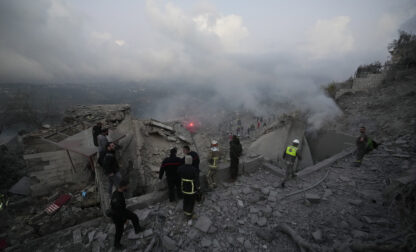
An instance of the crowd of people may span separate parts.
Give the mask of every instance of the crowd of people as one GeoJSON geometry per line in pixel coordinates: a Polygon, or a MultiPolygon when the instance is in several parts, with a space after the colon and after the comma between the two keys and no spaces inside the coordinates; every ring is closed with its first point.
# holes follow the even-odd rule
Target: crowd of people
{"type": "MultiPolygon", "coordinates": [[[[116,158],[116,150],[117,146],[115,143],[108,141],[108,129],[103,127],[101,123],[97,123],[92,130],[93,140],[94,144],[97,148],[98,156],[97,162],[101,167],[108,178],[108,192],[110,199],[110,209],[107,210],[107,216],[111,217],[115,225],[116,229],[114,244],[115,249],[123,249],[124,247],[120,242],[124,229],[124,225],[128,219],[131,221],[134,227],[135,232],[138,233],[142,230],[137,216],[127,208],[124,196],[124,192],[127,190],[129,182],[127,178],[122,178],[118,162],[116,158]],[[113,192],[114,187],[116,188],[113,192]]],[[[200,184],[200,159],[198,153],[194,151],[187,145],[182,146],[183,158],[177,156],[177,148],[171,148],[169,156],[162,161],[159,172],[159,179],[162,179],[165,174],[168,187],[169,200],[173,202],[179,199],[183,199],[183,211],[185,216],[190,219],[195,217],[194,212],[195,202],[202,200],[202,194],[200,184]]],[[[235,181],[237,177],[238,173],[239,158],[242,153],[242,147],[238,138],[235,134],[231,139],[230,144],[230,158],[231,162],[230,169],[230,181],[235,181]]],[[[214,173],[217,168],[216,161],[209,166],[209,175],[212,179],[210,184],[215,183],[214,173]]],[[[218,160],[218,156],[213,159],[218,160]]]]}
{"type": "MultiPolygon", "coordinates": [[[[122,178],[115,153],[117,147],[115,143],[108,141],[108,129],[102,128],[102,124],[98,123],[93,129],[93,140],[95,145],[98,149],[98,158],[97,162],[102,168],[105,174],[108,178],[109,190],[108,192],[111,199],[111,208],[107,211],[107,215],[112,218],[116,228],[114,243],[116,249],[125,248],[120,242],[124,229],[124,225],[128,219],[131,221],[134,227],[135,232],[138,233],[143,229],[140,226],[138,217],[126,207],[124,193],[127,189],[129,182],[127,178],[122,178]],[[113,186],[117,189],[113,193],[113,186]]],[[[159,179],[162,180],[165,174],[168,187],[169,201],[173,202],[179,199],[183,199],[183,211],[185,216],[189,219],[195,218],[194,211],[195,202],[202,200],[202,195],[200,183],[200,159],[198,153],[192,150],[187,145],[182,147],[184,156],[181,158],[177,156],[177,148],[171,148],[169,156],[162,161],[159,172],[159,179]]],[[[282,189],[287,181],[296,176],[295,164],[297,159],[301,160],[300,150],[299,150],[301,142],[295,138],[290,145],[284,150],[282,157],[286,165],[286,175],[281,184],[282,189]]],[[[229,142],[230,146],[229,150],[230,164],[230,182],[234,182],[237,179],[239,166],[239,159],[242,154],[243,148],[237,135],[232,135],[229,142]]],[[[367,136],[365,127],[360,127],[360,135],[356,141],[356,157],[355,166],[360,166],[365,155],[379,145],[367,136]]],[[[209,160],[207,179],[208,185],[210,189],[215,188],[215,174],[218,167],[219,152],[217,141],[212,141],[211,146],[211,153],[209,160]]],[[[260,127],[263,118],[257,118],[257,127],[260,127]]],[[[238,121],[237,125],[241,125],[241,121],[238,121]]]]}

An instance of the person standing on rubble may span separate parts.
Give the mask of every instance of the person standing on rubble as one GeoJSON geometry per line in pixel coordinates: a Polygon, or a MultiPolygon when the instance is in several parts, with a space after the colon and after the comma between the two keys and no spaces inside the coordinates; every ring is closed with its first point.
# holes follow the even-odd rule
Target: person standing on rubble
{"type": "Polygon", "coordinates": [[[230,142],[230,172],[231,182],[234,182],[236,179],[238,175],[239,157],[241,156],[242,152],[242,146],[237,136],[235,135],[233,135],[232,139],[230,142]]]}
{"type": "Polygon", "coordinates": [[[363,125],[361,128],[360,126],[360,136],[357,138],[356,143],[356,160],[353,164],[357,167],[360,167],[362,163],[363,157],[369,152],[377,148],[379,144],[377,143],[366,135],[366,129],[363,125]]]}
{"type": "Polygon", "coordinates": [[[138,234],[142,229],[139,224],[139,220],[136,214],[126,208],[126,204],[125,200],[124,193],[127,189],[129,183],[128,180],[124,180],[119,183],[117,190],[112,194],[111,201],[111,217],[115,225],[115,234],[114,245],[115,249],[120,250],[126,249],[120,242],[124,231],[124,226],[128,219],[131,221],[133,225],[135,233],[138,234]]]}
{"type": "Polygon", "coordinates": [[[164,159],[161,165],[159,173],[159,179],[163,179],[163,175],[166,171],[166,176],[168,185],[169,197],[170,202],[176,201],[175,200],[175,188],[177,193],[178,198],[182,198],[182,195],[180,185],[180,179],[177,172],[178,167],[182,164],[182,159],[176,156],[177,152],[177,148],[172,148],[170,151],[170,156],[164,159]]]}
{"type": "Polygon", "coordinates": [[[98,162],[103,168],[104,164],[104,159],[107,147],[109,142],[107,137],[108,135],[108,128],[103,128],[100,134],[100,135],[97,136],[98,148],[98,162]]]}
{"type": "Polygon", "coordinates": [[[209,188],[212,189],[216,188],[215,177],[216,174],[218,169],[219,155],[219,146],[217,141],[216,140],[212,140],[211,143],[210,154],[208,162],[209,162],[209,168],[207,176],[207,180],[209,188]]]}
{"type": "Polygon", "coordinates": [[[197,190],[200,186],[199,181],[199,173],[196,167],[192,165],[193,159],[191,155],[185,155],[184,159],[185,163],[178,168],[178,173],[181,179],[181,188],[183,196],[183,210],[186,217],[190,219],[194,216],[193,212],[196,198],[197,190]]]}
{"type": "Polygon", "coordinates": [[[116,159],[115,147],[115,143],[108,143],[107,146],[107,150],[105,154],[104,161],[104,173],[108,176],[109,186],[109,193],[111,196],[112,192],[112,189],[113,185],[118,186],[121,180],[121,175],[119,171],[119,165],[116,159]]]}
{"type": "Polygon", "coordinates": [[[284,179],[281,184],[281,187],[284,188],[285,186],[285,182],[292,178],[296,177],[294,166],[297,157],[300,161],[302,158],[300,154],[299,155],[298,149],[300,142],[298,139],[294,139],[291,146],[290,144],[286,149],[283,154],[283,158],[286,162],[286,175],[284,179]]]}
{"type": "MultiPolygon", "coordinates": [[[[199,170],[200,159],[198,153],[194,151],[191,151],[189,145],[188,147],[187,145],[183,147],[183,152],[185,156],[188,155],[190,155],[192,158],[192,164],[196,169],[198,174],[197,178],[198,182],[198,185],[200,184],[199,181],[200,168],[199,170]]],[[[198,186],[196,189],[196,199],[198,202],[202,200],[202,197],[200,187],[198,186]]],[[[182,160],[182,164],[186,163],[185,162],[185,157],[182,160]]]]}
{"type": "Polygon", "coordinates": [[[103,123],[99,122],[92,128],[93,141],[95,146],[98,147],[98,142],[97,138],[98,136],[101,132],[102,128],[102,124],[103,123]]]}

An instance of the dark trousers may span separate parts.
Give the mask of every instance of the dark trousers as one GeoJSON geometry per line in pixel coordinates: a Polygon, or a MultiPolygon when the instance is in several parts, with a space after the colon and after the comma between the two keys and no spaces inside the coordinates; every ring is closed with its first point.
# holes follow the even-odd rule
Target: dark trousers
{"type": "Polygon", "coordinates": [[[195,194],[183,194],[183,210],[186,216],[192,216],[195,203],[195,194]]]}
{"type": "Polygon", "coordinates": [[[230,167],[230,175],[231,179],[236,179],[238,174],[239,159],[237,158],[231,158],[230,167]]]}
{"type": "Polygon", "coordinates": [[[123,233],[124,231],[124,225],[127,219],[131,221],[133,225],[135,230],[139,230],[140,229],[139,220],[136,214],[135,214],[131,211],[127,209],[125,209],[122,216],[115,216],[113,219],[115,225],[116,231],[115,235],[114,246],[116,246],[120,245],[120,241],[123,233]]]}
{"type": "Polygon", "coordinates": [[[182,198],[182,195],[180,183],[180,179],[176,177],[170,178],[168,177],[167,179],[169,195],[169,200],[172,201],[170,202],[175,201],[175,191],[176,191],[178,198],[182,198]]]}

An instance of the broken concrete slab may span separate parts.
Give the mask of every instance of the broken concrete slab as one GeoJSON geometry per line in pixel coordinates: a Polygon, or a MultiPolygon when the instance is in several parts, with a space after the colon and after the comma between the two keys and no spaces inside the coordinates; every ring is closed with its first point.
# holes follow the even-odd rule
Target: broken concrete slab
{"type": "Polygon", "coordinates": [[[316,231],[312,233],[312,237],[313,237],[315,241],[319,242],[322,241],[322,231],[320,230],[316,230],[316,231]]]}
{"type": "Polygon", "coordinates": [[[212,222],[207,216],[203,215],[204,216],[199,217],[194,226],[196,228],[201,231],[205,233],[207,233],[212,223],[212,222]]]}
{"type": "Polygon", "coordinates": [[[309,174],[320,170],[329,166],[336,161],[349,155],[353,153],[354,149],[347,149],[335,155],[316,164],[312,166],[306,168],[295,174],[299,177],[303,177],[309,174]]]}
{"type": "Polygon", "coordinates": [[[175,131],[173,128],[160,122],[153,119],[151,119],[148,124],[148,125],[160,128],[168,131],[172,133],[176,132],[175,131]]]}
{"type": "Polygon", "coordinates": [[[81,229],[77,229],[73,231],[73,242],[76,243],[81,243],[82,241],[81,229]]]}
{"type": "Polygon", "coordinates": [[[273,174],[282,178],[285,177],[285,171],[282,169],[274,165],[267,162],[264,162],[263,164],[263,168],[267,169],[268,170],[273,173],[273,174]]]}
{"type": "Polygon", "coordinates": [[[130,209],[141,209],[147,207],[152,204],[162,201],[168,198],[168,195],[166,191],[156,191],[151,193],[145,194],[140,196],[127,199],[126,200],[127,207],[130,209]]]}
{"type": "Polygon", "coordinates": [[[169,251],[172,251],[177,249],[177,246],[175,241],[166,235],[165,234],[162,238],[162,244],[165,249],[169,251]]]}
{"type": "Polygon", "coordinates": [[[23,195],[27,196],[27,195],[31,194],[31,186],[32,182],[30,178],[26,176],[24,176],[15,184],[9,189],[9,192],[14,194],[23,195]]]}
{"type": "Polygon", "coordinates": [[[311,203],[312,203],[316,204],[320,202],[321,198],[318,194],[312,193],[306,193],[305,195],[305,199],[309,201],[311,203]]]}

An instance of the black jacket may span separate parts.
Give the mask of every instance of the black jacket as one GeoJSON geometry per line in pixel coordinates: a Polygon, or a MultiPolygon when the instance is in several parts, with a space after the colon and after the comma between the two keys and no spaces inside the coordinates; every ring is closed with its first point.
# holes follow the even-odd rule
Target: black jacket
{"type": "Polygon", "coordinates": [[[113,152],[106,152],[104,159],[104,173],[107,175],[111,173],[115,173],[119,171],[119,166],[117,161],[115,157],[115,153],[113,152]]]}
{"type": "Polygon", "coordinates": [[[126,205],[124,194],[123,192],[120,192],[117,190],[113,192],[111,199],[111,207],[113,218],[120,219],[124,218],[125,217],[126,205]]]}
{"type": "Polygon", "coordinates": [[[230,141],[230,159],[237,159],[241,156],[242,152],[242,146],[238,138],[234,137],[236,138],[232,137],[234,138],[230,141]]]}
{"type": "Polygon", "coordinates": [[[98,147],[98,144],[97,137],[101,132],[101,127],[96,125],[92,128],[93,141],[95,146],[98,147]]]}
{"type": "Polygon", "coordinates": [[[200,187],[199,182],[199,171],[192,165],[181,165],[178,169],[178,174],[180,177],[181,178],[186,179],[193,180],[194,184],[195,184],[195,188],[199,188],[200,187]]]}
{"type": "Polygon", "coordinates": [[[177,171],[178,167],[182,164],[182,159],[178,157],[172,155],[169,157],[164,159],[161,165],[159,173],[159,178],[162,179],[163,177],[164,172],[166,172],[166,176],[169,178],[173,178],[177,177],[177,171]]]}

